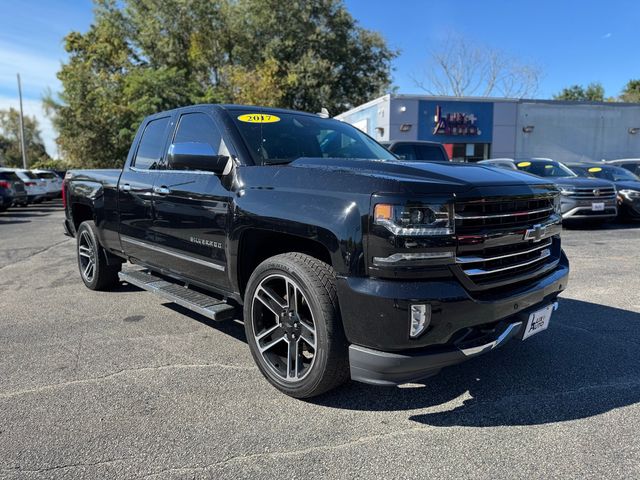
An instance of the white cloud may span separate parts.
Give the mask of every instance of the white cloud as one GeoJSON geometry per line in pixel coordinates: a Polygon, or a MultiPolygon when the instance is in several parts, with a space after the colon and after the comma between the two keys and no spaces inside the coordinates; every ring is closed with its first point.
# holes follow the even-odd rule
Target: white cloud
{"type": "MultiPolygon", "coordinates": [[[[50,156],[54,158],[58,157],[57,147],[55,143],[55,137],[57,136],[49,119],[44,112],[41,100],[27,99],[23,99],[23,110],[25,115],[35,116],[38,121],[41,130],[42,138],[45,144],[46,149],[50,156]]],[[[8,109],[11,107],[17,110],[19,109],[19,101],[17,97],[0,96],[0,109],[8,109]]]]}
{"type": "Polygon", "coordinates": [[[607,33],[602,36],[602,39],[607,39],[611,38],[613,34],[610,32],[607,33]]]}
{"type": "Polygon", "coordinates": [[[40,97],[48,87],[57,92],[61,84],[56,77],[56,73],[60,69],[61,61],[52,57],[8,43],[0,41],[0,91],[4,92],[17,90],[17,83],[16,74],[20,73],[24,95],[31,98],[40,97]]]}
{"type": "Polygon", "coordinates": [[[60,68],[61,61],[49,54],[41,53],[4,41],[0,41],[0,109],[7,109],[11,107],[19,109],[18,91],[16,73],[20,73],[23,93],[23,106],[25,115],[35,116],[39,123],[44,143],[48,153],[54,158],[58,156],[55,140],[56,134],[50,121],[44,112],[41,99],[46,90],[50,89],[55,92],[60,89],[60,83],[56,77],[56,73],[60,68]]]}

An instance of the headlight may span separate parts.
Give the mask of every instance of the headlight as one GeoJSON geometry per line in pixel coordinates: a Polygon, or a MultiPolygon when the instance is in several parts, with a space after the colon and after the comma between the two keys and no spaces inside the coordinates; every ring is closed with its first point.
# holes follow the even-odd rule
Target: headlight
{"type": "Polygon", "coordinates": [[[571,185],[557,185],[557,187],[562,195],[567,195],[574,194],[575,192],[575,187],[571,185]]]}
{"type": "Polygon", "coordinates": [[[396,205],[380,203],[375,205],[374,214],[374,223],[383,226],[396,236],[427,236],[450,235],[454,232],[453,206],[449,204],[423,204],[414,206],[408,205],[396,205]]]}
{"type": "Polygon", "coordinates": [[[553,202],[554,212],[555,214],[560,215],[562,214],[561,205],[561,196],[556,194],[553,198],[553,202]]]}
{"type": "Polygon", "coordinates": [[[639,199],[640,197],[640,191],[629,189],[623,189],[618,191],[618,193],[624,196],[629,199],[639,199]]]}

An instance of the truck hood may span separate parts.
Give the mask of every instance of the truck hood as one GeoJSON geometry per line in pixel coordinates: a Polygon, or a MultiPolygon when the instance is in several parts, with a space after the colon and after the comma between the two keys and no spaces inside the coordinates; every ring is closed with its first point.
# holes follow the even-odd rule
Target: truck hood
{"type": "Polygon", "coordinates": [[[371,177],[398,182],[435,184],[457,190],[486,186],[524,186],[547,185],[554,183],[547,180],[514,170],[500,169],[474,164],[427,162],[423,161],[379,160],[330,158],[301,158],[290,163],[287,167],[308,169],[312,168],[326,171],[341,172],[350,175],[371,177]]]}

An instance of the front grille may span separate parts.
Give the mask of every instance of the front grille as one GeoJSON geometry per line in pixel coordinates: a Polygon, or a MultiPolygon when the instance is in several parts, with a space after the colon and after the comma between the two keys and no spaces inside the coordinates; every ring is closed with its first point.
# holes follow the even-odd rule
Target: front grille
{"type": "Polygon", "coordinates": [[[609,199],[616,197],[616,191],[614,187],[598,187],[594,188],[590,187],[579,187],[581,188],[576,188],[574,192],[567,194],[567,197],[575,199],[586,200],[593,200],[593,201],[609,199]]]}
{"type": "Polygon", "coordinates": [[[457,203],[455,207],[456,211],[456,233],[458,241],[458,249],[456,261],[456,273],[469,289],[489,289],[523,281],[543,274],[557,265],[560,255],[560,243],[558,235],[560,231],[560,218],[554,211],[554,196],[545,195],[511,199],[491,199],[457,203]]]}
{"type": "Polygon", "coordinates": [[[530,198],[507,200],[483,200],[456,204],[456,231],[464,231],[484,228],[517,226],[538,223],[550,217],[554,212],[553,197],[543,197],[541,198],[530,198]]]}

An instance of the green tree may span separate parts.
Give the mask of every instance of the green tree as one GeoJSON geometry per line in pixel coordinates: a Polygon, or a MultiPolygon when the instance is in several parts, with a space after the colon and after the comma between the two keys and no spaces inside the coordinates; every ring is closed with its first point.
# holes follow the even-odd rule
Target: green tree
{"type": "Polygon", "coordinates": [[[604,87],[598,82],[591,83],[585,88],[581,85],[576,84],[565,88],[559,93],[552,96],[556,100],[579,101],[594,101],[601,102],[605,100],[605,94],[604,87]]]}
{"type": "Polygon", "coordinates": [[[635,103],[640,103],[640,80],[630,80],[625,86],[620,96],[620,100],[624,102],[635,103]]]}
{"type": "MultiPolygon", "coordinates": [[[[6,166],[15,167],[22,167],[23,163],[22,158],[20,128],[20,115],[18,110],[11,108],[8,110],[0,110],[0,157],[6,166]]],[[[27,152],[29,165],[39,161],[50,160],[41,137],[39,126],[36,118],[28,115],[24,117],[24,127],[26,148],[27,152]]]]}
{"type": "Polygon", "coordinates": [[[390,62],[396,55],[378,34],[359,27],[340,0],[290,1],[286,0],[96,0],[93,23],[86,33],[72,32],[65,37],[65,46],[70,58],[58,74],[63,89],[58,98],[48,94],[46,104],[59,135],[58,143],[63,156],[74,166],[108,167],[122,165],[139,122],[148,114],[188,104],[211,102],[253,103],[315,111],[325,106],[334,114],[386,92],[390,85],[390,62]]]}
{"type": "Polygon", "coordinates": [[[387,47],[385,41],[379,34],[359,27],[340,0],[289,1],[285,0],[239,0],[231,18],[234,41],[232,55],[234,63],[250,68],[255,65],[261,65],[268,59],[275,59],[279,67],[276,76],[279,80],[282,96],[279,106],[316,112],[325,106],[333,115],[387,92],[390,86],[390,64],[397,53],[387,47]]]}
{"type": "Polygon", "coordinates": [[[176,107],[189,102],[188,84],[184,72],[173,67],[153,68],[139,60],[136,52],[127,39],[130,27],[123,12],[111,0],[98,3],[95,11],[96,21],[85,35],[73,31],[65,39],[65,47],[71,58],[58,74],[63,86],[59,101],[49,94],[45,101],[59,135],[57,141],[65,159],[73,166],[100,167],[114,167],[122,165],[141,119],[151,113],[176,107]]]}

